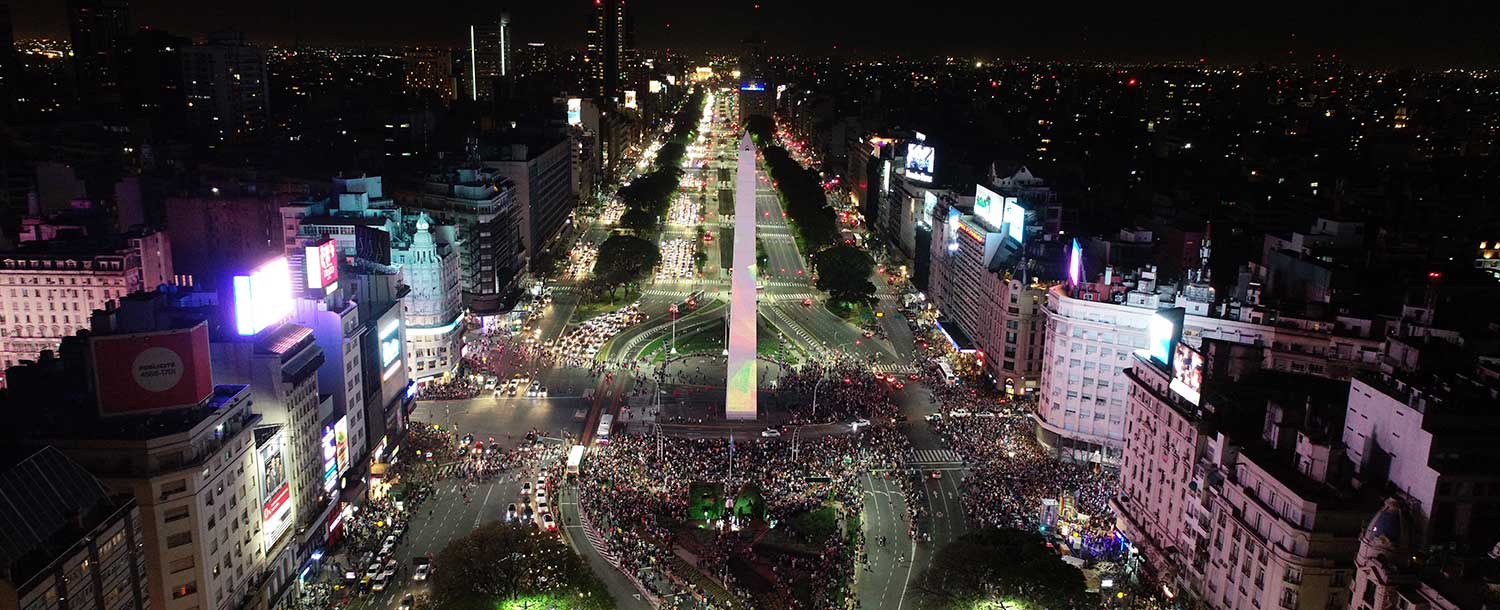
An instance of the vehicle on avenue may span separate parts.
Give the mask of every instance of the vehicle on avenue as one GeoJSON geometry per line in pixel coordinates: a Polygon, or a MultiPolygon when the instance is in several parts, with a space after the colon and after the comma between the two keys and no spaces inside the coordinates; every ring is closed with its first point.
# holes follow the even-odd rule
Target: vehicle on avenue
{"type": "Polygon", "coordinates": [[[517,505],[514,503],[510,503],[507,508],[505,515],[505,521],[508,522],[512,521],[516,518],[518,514],[517,505]]]}
{"type": "Polygon", "coordinates": [[[431,564],[424,564],[417,567],[413,575],[413,579],[416,581],[426,581],[430,574],[431,564]]]}
{"type": "Polygon", "coordinates": [[[851,430],[856,431],[860,430],[862,428],[870,426],[871,424],[870,420],[865,418],[861,418],[851,422],[851,430]]]}
{"type": "Polygon", "coordinates": [[[410,610],[414,603],[414,594],[408,593],[402,598],[399,606],[400,610],[410,610]]]}
{"type": "Polygon", "coordinates": [[[767,428],[762,430],[760,434],[762,438],[776,438],[782,435],[780,430],[773,428],[767,428]]]}
{"type": "Polygon", "coordinates": [[[543,527],[548,531],[556,531],[557,527],[556,523],[551,513],[543,515],[542,522],[543,527]]]}

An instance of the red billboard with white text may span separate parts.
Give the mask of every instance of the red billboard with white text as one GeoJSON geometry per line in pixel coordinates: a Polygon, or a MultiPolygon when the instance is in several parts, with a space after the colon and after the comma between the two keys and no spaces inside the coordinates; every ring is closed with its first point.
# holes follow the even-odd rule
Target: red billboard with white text
{"type": "Polygon", "coordinates": [[[155,412],[197,405],[213,392],[209,335],[206,322],[189,328],[140,333],[92,337],[90,341],[94,384],[101,416],[130,415],[155,412]]]}

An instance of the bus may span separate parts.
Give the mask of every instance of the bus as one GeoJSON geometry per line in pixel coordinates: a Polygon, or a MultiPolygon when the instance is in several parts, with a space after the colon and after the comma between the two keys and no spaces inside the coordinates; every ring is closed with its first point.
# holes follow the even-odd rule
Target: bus
{"type": "Polygon", "coordinates": [[[607,444],[609,441],[609,435],[612,428],[613,418],[612,414],[604,414],[601,417],[596,433],[595,442],[599,444],[607,444]]]}
{"type": "Polygon", "coordinates": [[[944,376],[946,383],[950,385],[954,385],[959,381],[946,357],[945,358],[938,359],[938,365],[944,376]]]}
{"type": "Polygon", "coordinates": [[[583,459],[586,449],[584,445],[574,445],[569,452],[566,465],[566,474],[571,477],[575,477],[579,475],[581,463],[583,459]]]}

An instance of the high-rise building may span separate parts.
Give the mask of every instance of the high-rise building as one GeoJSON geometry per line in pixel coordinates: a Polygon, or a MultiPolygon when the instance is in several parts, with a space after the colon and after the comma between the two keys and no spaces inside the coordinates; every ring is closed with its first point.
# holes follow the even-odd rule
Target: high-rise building
{"type": "Polygon", "coordinates": [[[211,142],[237,142],[254,141],[264,136],[270,125],[267,64],[264,50],[247,44],[243,33],[231,31],[211,33],[206,43],[185,48],[182,55],[183,84],[190,122],[200,135],[211,142]]]}
{"type": "Polygon", "coordinates": [[[118,109],[121,103],[125,63],[128,54],[130,26],[129,4],[127,0],[69,0],[67,8],[77,94],[86,106],[101,109],[118,109]]]}
{"type": "Polygon", "coordinates": [[[568,139],[561,133],[553,134],[537,134],[531,137],[516,135],[504,141],[499,147],[497,155],[484,161],[484,165],[495,170],[514,185],[521,218],[519,222],[520,236],[528,258],[534,258],[562,234],[567,219],[577,203],[569,183],[571,176],[571,158],[568,139]]]}
{"type": "Polygon", "coordinates": [[[290,570],[263,579],[267,559],[286,547],[290,522],[283,517],[282,454],[278,446],[257,444],[261,419],[252,409],[249,386],[213,383],[209,321],[190,307],[169,312],[156,306],[172,296],[137,294],[116,307],[96,312],[92,335],[69,337],[61,347],[61,356],[10,369],[10,412],[17,414],[15,442],[53,446],[103,481],[110,492],[131,495],[139,510],[145,568],[131,580],[144,584],[151,608],[167,610],[237,606],[268,589],[284,588],[296,574],[290,570]],[[175,374],[147,379],[137,374],[143,362],[175,374]],[[33,404],[48,404],[46,409],[27,408],[33,404]]]}
{"type": "Polygon", "coordinates": [[[411,379],[418,381],[456,371],[461,359],[463,341],[462,306],[462,278],[453,226],[434,226],[427,213],[418,213],[415,229],[408,239],[406,247],[392,250],[393,262],[400,265],[411,292],[403,301],[406,326],[407,365],[411,379]]]}
{"type": "Polygon", "coordinates": [[[772,116],[776,100],[775,89],[766,59],[765,44],[758,32],[752,32],[749,38],[745,40],[739,60],[739,111],[742,122],[750,116],[762,116],[768,118],[772,116]]]}
{"type": "Polygon", "coordinates": [[[1001,225],[991,225],[979,217],[962,215],[955,206],[944,210],[935,207],[932,220],[933,236],[930,247],[931,270],[927,293],[931,303],[939,312],[938,327],[957,352],[972,357],[994,385],[1016,394],[1037,391],[1042,368],[1045,293],[1047,282],[1055,280],[1056,272],[1048,276],[1034,269],[1020,242],[1001,225]]]}
{"type": "Polygon", "coordinates": [[[502,13],[498,20],[485,20],[469,26],[468,39],[463,66],[463,72],[460,76],[462,88],[461,95],[467,99],[478,101],[493,100],[497,90],[505,81],[513,76],[514,57],[512,51],[510,17],[508,13],[502,13]]]}
{"type": "Polygon", "coordinates": [[[141,513],[132,495],[111,493],[98,479],[54,447],[44,447],[0,475],[0,497],[15,499],[0,506],[0,527],[9,535],[0,559],[0,608],[118,610],[145,610],[152,607],[146,583],[145,532],[141,513]]]}
{"type": "Polygon", "coordinates": [[[165,202],[165,216],[169,221],[168,231],[179,238],[173,240],[174,267],[179,274],[191,277],[193,283],[215,285],[237,266],[245,265],[284,253],[287,245],[282,230],[280,209],[293,197],[225,184],[225,186],[205,188],[196,193],[168,197],[165,202]]]}
{"type": "Polygon", "coordinates": [[[425,92],[432,92],[444,99],[452,99],[455,94],[452,60],[449,51],[442,49],[407,49],[403,55],[404,76],[403,87],[406,93],[416,95],[425,92]]]}
{"type": "Polygon", "coordinates": [[[607,109],[623,101],[623,86],[632,69],[635,44],[633,20],[627,8],[627,0],[595,0],[593,13],[587,35],[586,53],[584,58],[590,91],[607,109]]]}
{"type": "Polygon", "coordinates": [[[9,92],[0,97],[0,119],[8,119],[15,111],[16,99],[25,95],[19,91],[20,84],[19,61],[15,48],[11,9],[9,0],[0,0],[0,91],[9,92]]]}
{"type": "Polygon", "coordinates": [[[521,239],[520,223],[523,218],[514,183],[492,168],[461,167],[428,176],[420,191],[397,192],[397,197],[403,208],[426,211],[437,223],[456,225],[466,308],[479,316],[506,312],[518,296],[518,282],[526,267],[526,251],[521,239]]]}
{"type": "Polygon", "coordinates": [[[131,63],[133,67],[132,82],[128,91],[133,111],[147,117],[157,118],[157,128],[175,128],[184,119],[187,108],[184,94],[182,57],[185,49],[191,46],[190,39],[156,29],[142,28],[133,35],[131,63]]]}

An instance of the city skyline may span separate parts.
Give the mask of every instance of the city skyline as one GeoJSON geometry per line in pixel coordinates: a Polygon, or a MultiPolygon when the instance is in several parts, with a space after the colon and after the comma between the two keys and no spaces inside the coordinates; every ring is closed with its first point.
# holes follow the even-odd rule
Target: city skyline
{"type": "MultiPolygon", "coordinates": [[[[1490,34],[1500,26],[1500,9],[1449,2],[1406,3],[1393,0],[1362,4],[1357,12],[1346,7],[1286,2],[1256,4],[1255,11],[1204,11],[1196,3],[1174,2],[1141,10],[1099,2],[1001,7],[968,2],[942,3],[915,10],[893,0],[809,5],[784,1],[728,3],[710,13],[685,0],[630,3],[639,23],[638,42],[643,49],[734,52],[732,41],[744,40],[764,20],[763,35],[774,52],[919,58],[951,54],[999,59],[1167,61],[1204,59],[1213,62],[1281,62],[1333,57],[1371,66],[1488,66],[1500,61],[1500,49],[1490,43],[1490,34]],[[794,20],[763,19],[763,15],[792,12],[803,16],[794,20]]],[[[256,3],[197,3],[187,6],[165,0],[136,0],[130,3],[134,27],[147,26],[189,36],[236,28],[260,44],[409,45],[466,46],[468,21],[501,11],[512,13],[517,43],[539,42],[579,50],[587,44],[584,28],[594,7],[587,2],[505,6],[463,1],[444,11],[414,11],[401,2],[256,3]]],[[[18,0],[11,3],[17,36],[66,37],[64,3],[47,0],[18,0]]]]}

